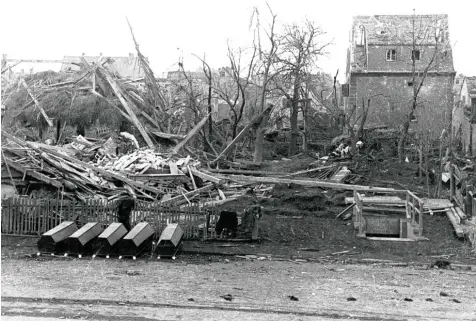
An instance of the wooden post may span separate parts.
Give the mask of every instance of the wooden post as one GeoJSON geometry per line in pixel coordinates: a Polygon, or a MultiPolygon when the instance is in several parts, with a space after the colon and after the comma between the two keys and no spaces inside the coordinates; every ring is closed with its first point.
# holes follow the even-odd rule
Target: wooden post
{"type": "Polygon", "coordinates": [[[423,235],[423,203],[421,202],[419,202],[419,224],[418,222],[419,227],[418,231],[419,231],[418,235],[421,236],[423,235]]]}
{"type": "Polygon", "coordinates": [[[455,196],[455,186],[454,169],[454,165],[450,163],[450,201],[452,201],[455,196]]]}

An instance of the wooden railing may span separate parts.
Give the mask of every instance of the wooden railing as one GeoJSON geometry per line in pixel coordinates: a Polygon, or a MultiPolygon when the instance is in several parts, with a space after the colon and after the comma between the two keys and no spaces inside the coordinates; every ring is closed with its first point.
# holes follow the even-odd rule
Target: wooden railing
{"type": "Polygon", "coordinates": [[[353,209],[353,213],[355,217],[355,224],[357,225],[358,229],[358,233],[357,237],[365,237],[364,227],[365,225],[365,221],[362,214],[363,214],[363,196],[356,191],[354,191],[354,202],[355,204],[353,209]]]}
{"type": "Polygon", "coordinates": [[[406,210],[407,220],[409,219],[412,225],[418,224],[418,229],[416,234],[419,236],[422,236],[423,226],[423,201],[410,191],[406,191],[406,200],[405,204],[406,206],[406,210]]]}
{"type": "MultiPolygon", "coordinates": [[[[117,204],[112,202],[105,202],[101,200],[89,200],[82,202],[65,201],[52,199],[35,199],[21,197],[2,200],[2,211],[1,230],[2,234],[33,235],[40,235],[64,221],[74,221],[81,226],[89,222],[98,222],[104,225],[117,221],[117,204]]],[[[140,222],[145,221],[154,226],[156,233],[160,234],[168,223],[179,223],[184,231],[184,238],[189,239],[198,238],[201,225],[206,226],[214,226],[219,216],[218,207],[201,208],[197,206],[182,206],[178,207],[166,206],[156,203],[137,202],[131,214],[131,226],[140,222]]],[[[201,237],[206,238],[208,233],[204,233],[201,237]]]]}
{"type": "MultiPolygon", "coordinates": [[[[413,227],[414,235],[417,236],[422,236],[423,232],[423,215],[424,211],[423,206],[423,200],[422,200],[410,191],[405,191],[406,198],[405,202],[406,210],[406,219],[410,222],[413,227]]],[[[363,214],[363,205],[364,201],[362,195],[355,191],[354,192],[354,203],[353,212],[355,221],[354,222],[354,228],[358,230],[357,237],[366,237],[366,220],[363,214]]]]}

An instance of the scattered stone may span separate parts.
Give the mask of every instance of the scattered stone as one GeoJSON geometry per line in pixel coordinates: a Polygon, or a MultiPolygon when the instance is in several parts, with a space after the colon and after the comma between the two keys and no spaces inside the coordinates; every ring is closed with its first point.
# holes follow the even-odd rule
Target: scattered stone
{"type": "Polygon", "coordinates": [[[433,268],[434,267],[442,269],[448,269],[450,267],[451,263],[449,261],[445,260],[438,260],[433,264],[433,268]]]}
{"type": "Polygon", "coordinates": [[[225,259],[224,262],[226,263],[230,263],[230,260],[229,259],[225,259]]]}
{"type": "Polygon", "coordinates": [[[441,291],[439,295],[443,297],[447,297],[450,295],[448,293],[441,291]]]}
{"type": "Polygon", "coordinates": [[[192,298],[188,298],[188,301],[194,302],[195,300],[192,298]]]}
{"type": "Polygon", "coordinates": [[[404,298],[404,301],[411,302],[413,302],[413,299],[409,298],[404,298]]]}
{"type": "Polygon", "coordinates": [[[452,299],[453,302],[458,303],[462,303],[460,301],[456,299],[452,299]]]}
{"type": "Polygon", "coordinates": [[[425,301],[430,302],[434,302],[433,299],[429,298],[428,298],[426,299],[425,300],[425,301]]]}
{"type": "Polygon", "coordinates": [[[227,301],[231,301],[233,300],[233,296],[230,294],[225,294],[227,295],[219,296],[222,298],[226,300],[227,301]]]}
{"type": "Polygon", "coordinates": [[[304,259],[296,259],[293,261],[297,262],[301,262],[304,263],[308,261],[304,259]]]}
{"type": "Polygon", "coordinates": [[[300,300],[296,297],[291,295],[287,297],[292,301],[298,301],[300,300]]]}
{"type": "Polygon", "coordinates": [[[347,301],[357,301],[357,299],[353,297],[349,297],[348,296],[347,301]]]}
{"type": "Polygon", "coordinates": [[[127,270],[126,273],[126,275],[133,276],[140,275],[142,274],[138,271],[131,270],[127,270]]]}

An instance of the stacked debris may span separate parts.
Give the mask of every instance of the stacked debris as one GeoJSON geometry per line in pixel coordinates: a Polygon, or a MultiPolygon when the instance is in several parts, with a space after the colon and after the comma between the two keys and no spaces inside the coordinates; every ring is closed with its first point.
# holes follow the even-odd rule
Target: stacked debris
{"type": "Polygon", "coordinates": [[[3,131],[2,135],[10,141],[12,146],[3,146],[3,159],[6,166],[60,189],[64,196],[84,200],[90,197],[111,200],[115,200],[126,197],[131,197],[151,201],[161,201],[167,204],[185,200],[189,202],[193,197],[198,196],[201,192],[210,191],[223,181],[196,169],[201,163],[188,157],[183,158],[157,153],[150,149],[138,150],[120,157],[111,156],[87,162],[79,160],[76,150],[61,147],[23,141],[3,131]]]}

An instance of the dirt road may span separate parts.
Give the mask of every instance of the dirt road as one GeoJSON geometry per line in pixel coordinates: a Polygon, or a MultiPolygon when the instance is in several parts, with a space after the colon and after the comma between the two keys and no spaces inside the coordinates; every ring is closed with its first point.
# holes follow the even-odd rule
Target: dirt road
{"type": "Polygon", "coordinates": [[[152,319],[171,320],[183,319],[208,320],[238,319],[243,320],[329,320],[333,319],[350,320],[476,320],[476,273],[471,271],[431,270],[363,265],[328,265],[313,263],[296,263],[277,261],[250,261],[212,262],[204,264],[193,264],[181,261],[155,261],[139,260],[135,261],[95,259],[54,259],[44,258],[43,260],[23,259],[4,259],[2,263],[2,315],[16,321],[18,316],[43,317],[53,320],[62,318],[97,320],[148,320],[152,319]],[[233,297],[232,301],[227,301],[221,297],[228,294],[233,297]],[[290,300],[291,295],[299,300],[290,300]]]}

